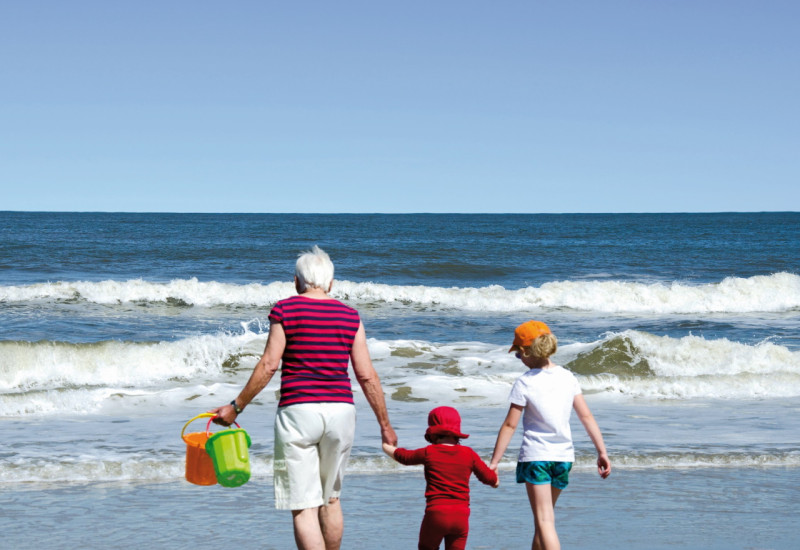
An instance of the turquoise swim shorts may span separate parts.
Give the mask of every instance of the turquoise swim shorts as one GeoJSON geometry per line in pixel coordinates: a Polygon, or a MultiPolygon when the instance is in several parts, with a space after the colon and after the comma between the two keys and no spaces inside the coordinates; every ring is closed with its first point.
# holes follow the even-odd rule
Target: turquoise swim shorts
{"type": "Polygon", "coordinates": [[[569,462],[535,461],[530,462],[518,462],[516,470],[517,483],[529,483],[538,485],[549,484],[558,489],[562,490],[567,487],[569,480],[569,476],[573,463],[569,462]]]}

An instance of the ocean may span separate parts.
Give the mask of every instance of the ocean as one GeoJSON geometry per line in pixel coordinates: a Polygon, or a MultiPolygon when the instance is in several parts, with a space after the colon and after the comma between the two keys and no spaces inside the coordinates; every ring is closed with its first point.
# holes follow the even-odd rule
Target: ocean
{"type": "MultiPolygon", "coordinates": [[[[443,403],[459,409],[468,444],[487,460],[506,410],[509,388],[525,367],[507,351],[517,325],[531,318],[546,321],[560,340],[555,360],[576,374],[605,438],[614,470],[607,481],[595,475],[593,446],[575,418],[573,424],[577,459],[570,486],[559,500],[557,524],[564,548],[706,548],[795,549],[800,542],[794,511],[800,501],[800,213],[490,215],[486,214],[422,214],[394,215],[38,213],[0,212],[0,423],[5,444],[0,449],[0,528],[9,547],[204,548],[233,545],[243,548],[292,548],[291,518],[272,506],[272,430],[278,382],[275,378],[238,420],[251,436],[252,480],[241,488],[199,487],[186,482],[181,428],[192,416],[230,401],[246,381],[266,342],[270,306],[291,294],[296,255],[317,244],[329,253],[336,267],[332,296],[359,309],[401,446],[422,447],[428,410],[443,403]]],[[[378,426],[356,384],[358,419],[356,440],[342,498],[346,522],[344,548],[413,548],[424,505],[422,471],[394,464],[381,452],[378,426]]],[[[533,533],[526,493],[512,479],[520,435],[516,434],[501,469],[501,488],[473,485],[471,548],[528,548],[533,533]]]]}

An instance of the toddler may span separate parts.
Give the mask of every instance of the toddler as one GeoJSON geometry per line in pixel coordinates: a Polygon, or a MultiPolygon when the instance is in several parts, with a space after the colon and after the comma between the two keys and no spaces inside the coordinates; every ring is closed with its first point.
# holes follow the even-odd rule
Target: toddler
{"type": "Polygon", "coordinates": [[[463,550],[466,545],[469,527],[469,476],[474,473],[482,483],[495,487],[499,485],[497,474],[486,465],[473,449],[459,444],[460,440],[470,436],[461,432],[459,411],[451,407],[441,406],[430,411],[425,439],[432,444],[416,450],[408,450],[384,443],[383,450],[401,464],[410,465],[424,464],[426,483],[426,508],[420,529],[418,550],[438,550],[441,540],[445,540],[445,550],[463,550]]]}

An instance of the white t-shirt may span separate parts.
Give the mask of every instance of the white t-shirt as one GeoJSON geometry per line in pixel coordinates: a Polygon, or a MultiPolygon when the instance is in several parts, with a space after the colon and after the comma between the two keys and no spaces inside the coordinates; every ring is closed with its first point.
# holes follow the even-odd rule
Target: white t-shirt
{"type": "Polygon", "coordinates": [[[560,366],[554,366],[544,369],[531,369],[517,379],[512,388],[509,399],[512,404],[524,407],[523,418],[524,435],[518,459],[521,462],[538,461],[553,461],[574,462],[574,453],[570,425],[570,418],[574,397],[582,392],[575,376],[569,371],[560,366]]]}

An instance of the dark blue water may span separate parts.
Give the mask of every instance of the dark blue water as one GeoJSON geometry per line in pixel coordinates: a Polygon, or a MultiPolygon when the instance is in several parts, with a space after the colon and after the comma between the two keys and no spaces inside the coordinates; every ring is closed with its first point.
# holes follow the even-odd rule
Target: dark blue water
{"type": "Polygon", "coordinates": [[[0,283],[23,284],[46,281],[144,278],[151,281],[191,278],[239,283],[290,280],[296,255],[316,243],[327,250],[336,263],[338,279],[433,286],[482,286],[497,284],[509,289],[540,285],[546,281],[611,278],[620,280],[716,282],[727,276],[749,277],[780,272],[797,272],[800,237],[800,213],[712,214],[420,215],[171,214],[67,213],[29,213],[1,212],[0,217],[0,283]]]}

